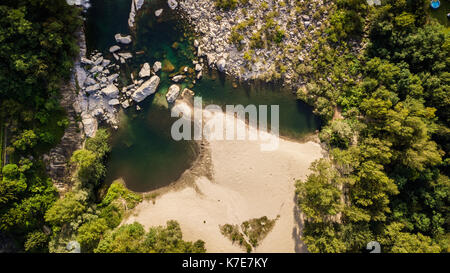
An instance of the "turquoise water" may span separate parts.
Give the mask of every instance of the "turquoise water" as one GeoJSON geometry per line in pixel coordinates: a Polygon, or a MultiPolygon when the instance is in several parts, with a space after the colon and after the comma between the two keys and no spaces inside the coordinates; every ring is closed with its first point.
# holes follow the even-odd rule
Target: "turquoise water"
{"type": "MultiPolygon", "coordinates": [[[[134,43],[127,49],[134,53],[133,62],[123,68],[122,75],[137,74],[142,64],[148,61],[151,65],[156,61],[171,62],[174,71],[160,73],[161,82],[158,93],[139,104],[143,110],[137,111],[134,106],[123,112],[119,129],[112,137],[112,151],[108,164],[107,183],[120,177],[124,178],[127,187],[134,191],[143,192],[155,189],[175,181],[185,170],[191,166],[197,155],[197,146],[192,141],[173,141],[170,135],[170,129],[173,122],[164,95],[170,85],[169,75],[182,70],[186,66],[192,67],[193,50],[192,43],[193,38],[177,13],[170,11],[165,0],[146,1],[136,20],[137,27],[133,32],[134,43]],[[158,19],[153,12],[160,8],[164,8],[162,16],[158,19]]],[[[320,127],[320,120],[313,115],[310,107],[296,100],[294,95],[276,85],[258,84],[233,84],[233,80],[211,71],[204,71],[204,78],[193,85],[192,81],[195,75],[191,74],[182,86],[192,88],[197,96],[201,96],[205,104],[215,104],[222,105],[231,104],[280,105],[280,131],[282,135],[294,138],[298,138],[315,131],[320,127]]],[[[104,52],[114,44],[114,34],[119,32],[125,34],[129,33],[127,23],[130,1],[120,0],[91,0],[92,5],[86,25],[89,50],[97,49],[104,52]],[[114,20],[115,24],[106,24],[114,20]]]]}

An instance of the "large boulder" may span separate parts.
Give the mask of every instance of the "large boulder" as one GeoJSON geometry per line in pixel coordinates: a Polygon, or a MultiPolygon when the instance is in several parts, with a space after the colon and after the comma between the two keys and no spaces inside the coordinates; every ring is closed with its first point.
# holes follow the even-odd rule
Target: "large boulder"
{"type": "Polygon", "coordinates": [[[221,58],[216,64],[217,67],[220,72],[224,72],[226,68],[226,63],[225,59],[221,58]]]}
{"type": "Polygon", "coordinates": [[[168,103],[173,103],[178,97],[180,92],[180,88],[179,86],[174,84],[170,86],[166,95],[166,99],[168,103]]]}
{"type": "Polygon", "coordinates": [[[90,94],[94,93],[100,89],[100,84],[96,83],[96,84],[88,86],[85,90],[86,93],[90,94]]]}
{"type": "Polygon", "coordinates": [[[143,67],[142,68],[139,73],[139,77],[141,78],[148,77],[151,75],[151,71],[149,63],[144,63],[143,67]]]}
{"type": "Polygon", "coordinates": [[[142,84],[131,96],[132,99],[137,102],[140,102],[152,94],[154,94],[157,90],[160,80],[160,79],[157,75],[153,76],[147,81],[142,84]]]}
{"type": "Polygon", "coordinates": [[[113,84],[111,84],[106,87],[102,89],[102,93],[106,96],[110,98],[116,98],[119,94],[119,89],[113,84]]]}
{"type": "Polygon", "coordinates": [[[119,43],[125,44],[129,44],[133,41],[132,40],[130,35],[124,36],[123,36],[120,34],[116,34],[115,37],[116,42],[119,43]]]}
{"type": "Polygon", "coordinates": [[[82,115],[82,121],[84,129],[85,135],[88,137],[94,137],[97,131],[98,127],[98,124],[97,119],[88,114],[84,114],[86,115],[82,115]]]}

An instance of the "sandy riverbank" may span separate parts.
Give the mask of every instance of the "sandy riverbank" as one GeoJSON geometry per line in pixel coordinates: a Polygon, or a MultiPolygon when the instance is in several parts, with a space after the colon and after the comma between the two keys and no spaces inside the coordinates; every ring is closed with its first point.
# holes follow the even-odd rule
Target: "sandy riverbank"
{"type": "Polygon", "coordinates": [[[127,219],[126,223],[139,222],[147,228],[156,225],[165,225],[167,220],[177,220],[181,225],[184,239],[189,240],[201,239],[205,241],[208,252],[245,252],[238,245],[234,245],[220,233],[219,225],[227,224],[238,224],[250,219],[266,216],[272,219],[280,216],[273,229],[257,248],[254,252],[301,252],[305,250],[299,239],[300,226],[299,215],[295,202],[295,180],[305,178],[311,163],[322,156],[322,150],[319,144],[312,142],[302,143],[280,139],[278,149],[274,151],[262,152],[260,148],[261,141],[238,140],[230,141],[210,141],[207,149],[210,153],[212,173],[210,180],[205,176],[195,177],[194,182],[170,187],[157,197],[154,203],[150,201],[145,201],[138,206],[132,216],[127,219]]]}

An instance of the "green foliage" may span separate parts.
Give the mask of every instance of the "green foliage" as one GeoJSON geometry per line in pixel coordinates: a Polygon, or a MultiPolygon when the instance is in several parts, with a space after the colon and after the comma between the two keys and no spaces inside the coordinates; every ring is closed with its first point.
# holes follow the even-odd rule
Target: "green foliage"
{"type": "Polygon", "coordinates": [[[324,159],[320,159],[320,160],[313,162],[311,168],[312,173],[305,182],[297,181],[296,186],[296,191],[298,199],[298,203],[302,211],[308,217],[308,222],[319,223],[330,221],[330,218],[337,215],[341,209],[341,191],[339,187],[338,173],[333,167],[330,162],[324,159]]]}
{"type": "Polygon", "coordinates": [[[106,195],[102,201],[101,206],[108,206],[114,202],[114,201],[118,201],[125,200],[127,209],[131,209],[134,208],[138,203],[142,202],[143,199],[141,195],[136,194],[130,191],[125,187],[121,181],[115,181],[110,186],[106,195]]]}
{"type": "Polygon", "coordinates": [[[77,240],[80,244],[82,252],[91,252],[95,249],[102,238],[104,234],[109,228],[107,222],[104,218],[99,218],[88,222],[82,225],[78,230],[77,240]]]}
{"type": "Polygon", "coordinates": [[[78,150],[74,152],[71,158],[71,163],[75,163],[78,167],[77,172],[77,177],[82,183],[86,185],[90,184],[97,185],[100,181],[100,179],[104,176],[106,171],[105,167],[101,161],[97,154],[89,150],[81,149],[83,150],[78,150]]]}
{"type": "Polygon", "coordinates": [[[17,0],[5,0],[0,2],[0,74],[0,108],[2,145],[0,149],[3,155],[4,132],[7,137],[7,143],[12,145],[6,148],[10,165],[0,173],[0,230],[14,238],[25,251],[36,252],[47,251],[48,236],[42,233],[45,213],[56,199],[56,192],[51,180],[46,177],[44,165],[38,159],[59,141],[68,122],[57,100],[60,84],[69,77],[73,59],[78,50],[74,33],[82,23],[78,16],[80,10],[69,5],[63,0],[45,0],[39,1],[17,0]],[[20,158],[32,158],[36,159],[30,160],[20,158]]]}
{"type": "Polygon", "coordinates": [[[96,253],[201,253],[206,251],[204,247],[204,241],[189,242],[183,241],[180,227],[178,223],[174,221],[167,221],[167,227],[153,227],[146,233],[143,226],[136,222],[132,224],[123,225],[116,230],[106,235],[106,237],[100,241],[99,245],[95,250],[96,253]]]}
{"type": "Polygon", "coordinates": [[[87,140],[85,149],[78,150],[74,152],[71,158],[71,163],[76,164],[77,166],[77,176],[80,181],[85,185],[93,185],[94,187],[98,186],[101,181],[106,173],[106,169],[104,165],[104,161],[111,149],[108,142],[110,135],[106,130],[100,128],[97,132],[95,137],[87,140]]]}
{"type": "Polygon", "coordinates": [[[47,250],[48,240],[49,242],[49,236],[43,232],[39,231],[35,231],[27,235],[27,239],[24,245],[25,251],[30,252],[43,252],[47,250]]]}
{"type": "Polygon", "coordinates": [[[314,170],[305,183],[298,183],[299,205],[307,217],[303,238],[310,252],[346,252],[361,251],[370,240],[378,240],[382,245],[382,252],[435,252],[448,251],[448,216],[450,191],[447,166],[449,149],[448,142],[449,105],[448,84],[448,32],[444,27],[432,22],[427,24],[422,1],[388,1],[381,6],[369,8],[372,13],[366,20],[369,42],[367,49],[356,60],[348,59],[352,63],[346,64],[342,55],[336,57],[334,49],[344,51],[349,47],[346,38],[363,30],[357,25],[345,24],[355,14],[366,14],[364,5],[356,5],[359,1],[337,1],[338,11],[332,15],[328,39],[329,45],[320,40],[313,52],[319,56],[314,67],[323,73],[329,73],[326,81],[316,78],[315,84],[308,84],[306,90],[299,90],[298,96],[315,106],[317,112],[328,118],[332,117],[333,102],[342,108],[345,120],[333,120],[326,125],[320,134],[321,140],[328,144],[331,149],[332,166],[314,170]],[[337,196],[345,201],[339,215],[328,204],[339,204],[337,196]],[[340,187],[333,188],[334,196],[328,189],[332,183],[322,181],[331,181],[340,187]],[[332,64],[331,70],[322,63],[322,58],[332,64]]]}
{"type": "Polygon", "coordinates": [[[239,0],[214,0],[216,7],[222,9],[227,10],[231,10],[236,8],[239,2],[239,0]]]}
{"type": "Polygon", "coordinates": [[[46,212],[45,216],[45,220],[54,226],[59,227],[68,224],[76,219],[85,211],[86,207],[86,202],[87,196],[86,192],[81,191],[77,192],[70,192],[65,195],[64,198],[57,200],[53,206],[46,212]]]}

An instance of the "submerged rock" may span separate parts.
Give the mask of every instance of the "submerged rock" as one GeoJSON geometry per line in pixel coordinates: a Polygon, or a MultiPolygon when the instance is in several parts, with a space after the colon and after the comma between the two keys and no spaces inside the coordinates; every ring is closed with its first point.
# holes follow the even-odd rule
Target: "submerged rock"
{"type": "Polygon", "coordinates": [[[170,86],[166,95],[166,99],[168,103],[172,103],[177,99],[180,92],[180,88],[179,86],[174,84],[170,86]]]}
{"type": "Polygon", "coordinates": [[[174,65],[167,59],[163,61],[162,67],[162,71],[169,73],[174,71],[175,69],[174,65]]]}
{"type": "Polygon", "coordinates": [[[134,101],[139,102],[143,101],[146,98],[152,94],[154,94],[157,90],[160,80],[161,79],[157,76],[152,76],[149,80],[143,83],[131,96],[134,101]]]}

